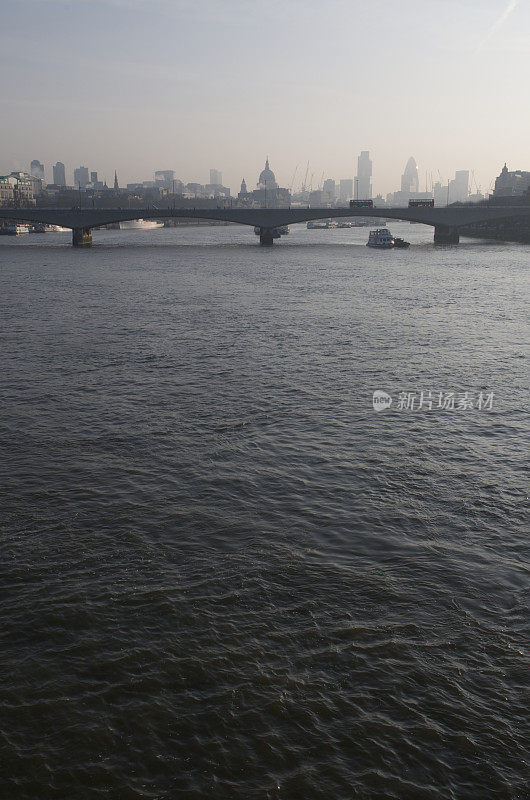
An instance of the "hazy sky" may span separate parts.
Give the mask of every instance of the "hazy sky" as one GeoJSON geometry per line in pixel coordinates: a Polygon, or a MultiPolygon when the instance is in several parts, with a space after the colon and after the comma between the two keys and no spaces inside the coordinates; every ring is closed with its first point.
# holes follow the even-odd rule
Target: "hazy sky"
{"type": "Polygon", "coordinates": [[[369,149],[374,163],[373,189],[384,193],[399,188],[400,175],[410,155],[417,159],[423,189],[426,174],[447,179],[457,169],[473,169],[477,184],[486,191],[506,159],[509,167],[530,170],[530,102],[530,0],[211,0],[2,0],[0,34],[2,87],[0,173],[27,168],[34,157],[44,162],[49,182],[53,162],[64,161],[69,182],[74,168],[82,163],[110,181],[116,168],[121,183],[151,179],[155,169],[173,169],[182,181],[208,182],[210,166],[222,170],[224,183],[236,191],[243,175],[252,189],[268,153],[279,184],[289,186],[297,164],[297,185],[309,159],[314,187],[325,177],[354,177],[358,152],[369,149]]]}

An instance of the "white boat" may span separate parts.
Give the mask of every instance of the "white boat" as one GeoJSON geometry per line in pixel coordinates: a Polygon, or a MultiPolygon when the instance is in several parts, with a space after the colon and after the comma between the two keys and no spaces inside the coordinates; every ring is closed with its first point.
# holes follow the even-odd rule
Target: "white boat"
{"type": "Polygon", "coordinates": [[[370,247],[382,249],[389,249],[394,247],[394,239],[387,228],[381,228],[373,231],[370,231],[367,246],[370,247]]]}
{"type": "Polygon", "coordinates": [[[17,235],[26,234],[30,232],[29,225],[25,224],[15,223],[9,223],[0,228],[0,233],[6,235],[17,235]]]}
{"type": "Polygon", "coordinates": [[[59,225],[54,225],[50,224],[45,226],[45,232],[48,233],[56,233],[71,232],[71,228],[66,228],[59,225]]]}
{"type": "Polygon", "coordinates": [[[140,218],[141,219],[123,221],[119,222],[120,230],[148,230],[163,227],[163,223],[155,220],[147,220],[140,218]]]}

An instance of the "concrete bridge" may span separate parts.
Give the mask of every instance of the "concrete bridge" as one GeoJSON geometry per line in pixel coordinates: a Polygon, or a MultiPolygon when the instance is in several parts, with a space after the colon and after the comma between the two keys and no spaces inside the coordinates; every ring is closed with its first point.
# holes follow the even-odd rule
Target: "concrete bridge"
{"type": "Polygon", "coordinates": [[[365,217],[404,220],[434,226],[434,242],[458,243],[460,229],[470,224],[495,221],[511,218],[526,218],[530,223],[530,206],[507,206],[477,205],[471,206],[385,208],[283,208],[247,209],[234,207],[213,209],[175,208],[93,209],[27,208],[0,208],[0,220],[20,220],[32,223],[54,224],[73,229],[73,246],[89,246],[92,242],[92,229],[103,225],[141,218],[162,220],[175,218],[202,219],[231,222],[260,228],[260,244],[270,246],[273,242],[273,231],[277,227],[326,218],[344,218],[365,217]]]}

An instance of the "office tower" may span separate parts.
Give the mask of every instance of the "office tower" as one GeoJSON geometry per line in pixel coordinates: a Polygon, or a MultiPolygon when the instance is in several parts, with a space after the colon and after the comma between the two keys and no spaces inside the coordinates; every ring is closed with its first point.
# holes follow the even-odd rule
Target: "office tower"
{"type": "Polygon", "coordinates": [[[210,169],[210,185],[222,185],[222,173],[218,170],[214,169],[210,169]]]}
{"type": "Polygon", "coordinates": [[[454,180],[451,180],[449,184],[449,202],[464,202],[467,200],[469,192],[469,171],[465,170],[455,171],[455,176],[454,180]]]}
{"type": "Polygon", "coordinates": [[[326,179],[323,184],[323,194],[326,202],[332,202],[335,200],[336,192],[336,185],[334,179],[326,179]]]}
{"type": "Polygon", "coordinates": [[[355,187],[355,199],[359,199],[363,200],[372,198],[372,188],[371,184],[372,168],[372,162],[369,156],[369,151],[362,151],[358,158],[357,173],[355,187]]]}
{"type": "Polygon", "coordinates": [[[74,170],[74,183],[76,188],[85,188],[89,182],[89,173],[88,168],[81,166],[74,170]]]}
{"type": "Polygon", "coordinates": [[[93,183],[91,184],[96,185],[98,181],[98,178],[97,171],[91,171],[90,174],[90,183],[93,183]]]}
{"type": "Polygon", "coordinates": [[[34,177],[44,181],[45,176],[45,172],[43,164],[37,160],[32,160],[30,166],[30,174],[34,177]]]}
{"type": "Polygon", "coordinates": [[[353,179],[341,179],[339,183],[339,200],[342,202],[347,201],[353,198],[353,179]]]}
{"type": "Polygon", "coordinates": [[[154,175],[155,179],[155,184],[157,187],[166,189],[172,192],[175,179],[175,172],[172,170],[157,170],[154,175]]]}
{"type": "Polygon", "coordinates": [[[414,158],[412,156],[408,161],[401,179],[401,191],[409,193],[419,193],[419,180],[418,169],[414,158]]]}
{"type": "Polygon", "coordinates": [[[66,186],[65,169],[65,165],[61,162],[57,162],[53,167],[53,183],[58,186],[66,186]]]}

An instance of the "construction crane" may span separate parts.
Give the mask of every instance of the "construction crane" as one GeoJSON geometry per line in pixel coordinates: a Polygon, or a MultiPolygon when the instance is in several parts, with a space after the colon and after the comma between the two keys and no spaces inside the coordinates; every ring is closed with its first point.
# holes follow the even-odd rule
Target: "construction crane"
{"type": "Polygon", "coordinates": [[[297,164],[294,171],[290,185],[289,190],[290,193],[292,194],[295,178],[298,170],[299,164],[297,164]]]}
{"type": "Polygon", "coordinates": [[[307,163],[306,170],[302,187],[301,191],[304,192],[305,192],[306,188],[308,172],[309,168],[309,160],[307,163]]]}

